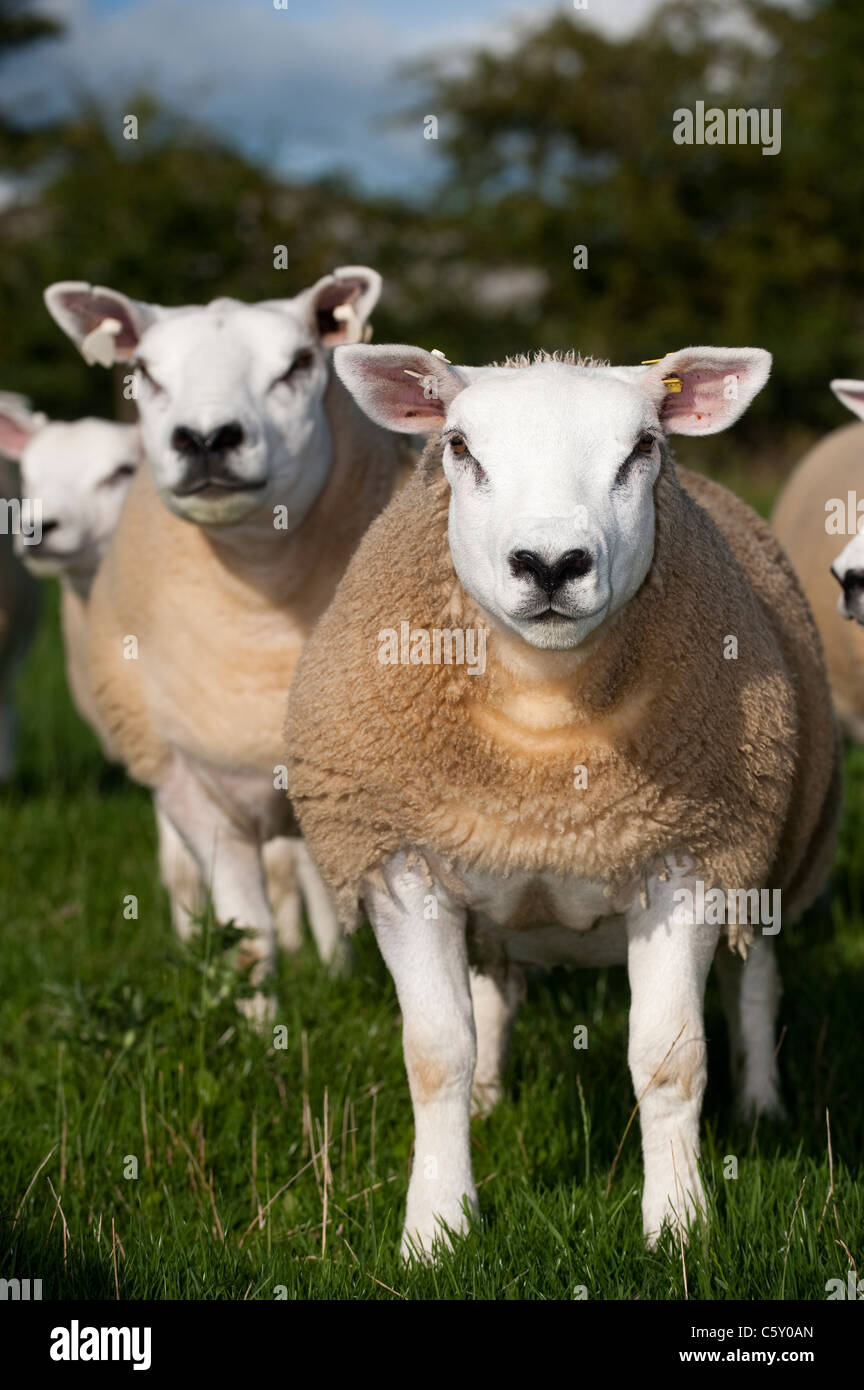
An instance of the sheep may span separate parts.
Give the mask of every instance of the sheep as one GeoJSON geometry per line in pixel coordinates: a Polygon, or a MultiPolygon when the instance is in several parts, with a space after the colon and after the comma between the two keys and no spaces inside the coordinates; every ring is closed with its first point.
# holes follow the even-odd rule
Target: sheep
{"type": "Polygon", "coordinates": [[[8,393],[0,393],[0,507],[3,511],[3,523],[0,527],[0,786],[10,781],[15,769],[17,718],[14,693],[18,674],[35,632],[39,613],[39,594],[37,585],[14,554],[15,542],[21,538],[37,544],[39,532],[38,518],[23,511],[19,494],[19,483],[12,463],[21,437],[22,423],[30,412],[26,398],[8,393]]]}
{"type": "MultiPolygon", "coordinates": [[[[94,700],[131,776],[154,790],[158,814],[175,833],[174,856],[191,853],[210,890],[215,916],[247,930],[239,958],[256,989],[273,970],[276,940],[291,950],[299,945],[299,902],[289,886],[296,872],[322,959],[338,963],[344,947],[331,905],[300,841],[283,792],[281,731],[284,700],[302,644],[325,607],[366,525],[386,503],[410,451],[368,421],[330,370],[330,348],[362,337],[382,283],[375,270],[344,266],[294,297],[249,305],[223,298],[201,307],[167,308],[135,301],[117,291],[76,282],[60,282],[45,291],[48,309],[89,361],[126,363],[137,400],[147,465],[133,481],[110,549],[92,587],[88,625],[88,656],[94,700]],[[265,876],[279,887],[276,922],[266,893],[265,876]]],[[[263,1022],[270,1007],[259,990],[245,1010],[263,1022]]]]}
{"type": "MultiPolygon", "coordinates": [[[[77,711],[96,736],[108,761],[120,762],[121,757],[101,719],[91,691],[87,663],[87,614],[90,589],[116,526],[130,479],[142,461],[139,426],[89,418],[67,423],[49,420],[43,413],[33,413],[22,400],[0,392],[0,433],[5,429],[9,454],[20,462],[23,492],[33,502],[39,502],[42,518],[38,542],[16,537],[16,553],[36,578],[58,577],[61,584],[61,620],[68,687],[77,711]]],[[[162,877],[170,895],[172,919],[180,937],[188,937],[206,903],[198,866],[165,816],[157,813],[158,858],[162,877]]]]}
{"type": "Polygon", "coordinates": [[[290,791],[307,844],[350,930],[364,905],[397,990],[416,1133],[401,1252],[427,1258],[478,1209],[468,1140],[472,1085],[476,1110],[495,1102],[523,965],[627,963],[631,988],[629,1064],[640,1111],[644,1160],[643,1228],[652,1245],[668,1220],[682,1228],[705,1206],[698,1164],[700,1108],[706,1081],[703,994],[709,967],[724,933],[734,951],[718,951],[744,1105],[759,1114],[778,1107],[774,1035],[779,985],[770,926],[745,891],[795,917],[816,897],[830,863],[837,803],[838,748],[816,630],[800,589],[768,525],[717,483],[675,468],[666,436],[713,434],[735,421],[769,376],[771,356],[760,349],[687,348],[636,368],[542,355],[480,369],[451,366],[417,347],[344,347],[336,352],[336,371],[373,421],[398,431],[421,430],[432,436],[416,474],[369,530],[301,658],[289,698],[286,728],[290,791]],[[450,632],[450,651],[432,660],[434,632],[450,632]]]}
{"type": "MultiPolygon", "coordinates": [[[[818,626],[837,712],[844,733],[856,742],[864,742],[864,634],[858,625],[864,621],[864,538],[857,533],[864,511],[864,489],[859,503],[858,492],[864,479],[864,424],[852,423],[836,429],[809,451],[787,481],[775,505],[771,523],[793,565],[806,594],[818,626]],[[838,618],[838,610],[843,617],[857,622],[842,623],[838,618]]],[[[864,420],[864,381],[834,380],[830,386],[841,401],[860,418],[864,420]]]]}
{"type": "Polygon", "coordinates": [[[109,757],[107,732],[100,727],[86,672],[86,608],[92,583],[113,534],[129,483],[141,460],[139,428],[90,417],[71,422],[49,421],[45,414],[10,406],[8,397],[0,392],[0,434],[6,431],[8,453],[19,462],[23,494],[41,505],[40,541],[34,543],[16,536],[15,550],[19,558],[36,578],[59,578],[61,585],[61,614],[68,685],[77,711],[96,733],[109,757]]]}

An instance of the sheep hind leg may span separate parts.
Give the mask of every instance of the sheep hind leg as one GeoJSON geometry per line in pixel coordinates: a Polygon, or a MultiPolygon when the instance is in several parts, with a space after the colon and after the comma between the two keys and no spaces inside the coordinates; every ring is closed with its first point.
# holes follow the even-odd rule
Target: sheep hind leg
{"type": "Polygon", "coordinates": [[[520,1004],[524,997],[524,975],[519,968],[505,965],[485,969],[470,968],[469,979],[477,1041],[477,1054],[472,1087],[471,1114],[487,1118],[501,1098],[503,1073],[506,1065],[513,1024],[520,1004]]]}
{"type": "Polygon", "coordinates": [[[302,839],[296,839],[292,841],[296,871],[311,930],[320,958],[333,974],[345,974],[350,969],[351,956],[350,942],[343,931],[330,895],[302,839]]]}
{"type": "Polygon", "coordinates": [[[780,1118],[785,1113],[780,1093],[776,1040],[776,1023],[782,989],[773,940],[764,936],[756,936],[744,961],[721,942],[716,961],[723,1004],[729,1029],[731,1070],[740,1112],[747,1118],[762,1116],[780,1118]]]}

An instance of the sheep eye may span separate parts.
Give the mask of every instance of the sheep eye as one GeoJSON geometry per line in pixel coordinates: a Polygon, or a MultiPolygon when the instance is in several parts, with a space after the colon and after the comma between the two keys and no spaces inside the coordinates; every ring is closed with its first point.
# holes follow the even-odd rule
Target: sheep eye
{"type": "Polygon", "coordinates": [[[645,433],[639,439],[636,446],[638,452],[646,455],[651,453],[655,444],[654,437],[649,433],[645,433]]]}
{"type": "Polygon", "coordinates": [[[291,379],[296,372],[308,370],[313,364],[315,359],[314,354],[311,350],[307,349],[299,352],[295,357],[288,369],[278,381],[285,382],[291,379]]]}
{"type": "Polygon", "coordinates": [[[457,457],[465,457],[469,453],[466,441],[459,435],[454,435],[449,438],[449,443],[452,453],[457,457]]]}
{"type": "Polygon", "coordinates": [[[122,463],[106,478],[103,481],[103,486],[112,486],[132,476],[137,471],[135,463],[122,463]]]}
{"type": "Polygon", "coordinates": [[[141,359],[136,359],[133,364],[133,370],[137,372],[148,384],[155,392],[161,392],[163,389],[155,379],[153,378],[146,365],[141,359]]]}

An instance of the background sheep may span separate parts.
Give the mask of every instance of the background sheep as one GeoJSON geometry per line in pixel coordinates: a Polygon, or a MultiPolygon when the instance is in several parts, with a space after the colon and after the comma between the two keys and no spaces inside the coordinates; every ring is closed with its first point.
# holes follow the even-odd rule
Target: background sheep
{"type": "MultiPolygon", "coordinates": [[[[864,636],[858,624],[864,621],[864,539],[856,534],[864,513],[864,424],[849,424],[830,433],[806,455],[781,491],[771,522],[792,562],[808,598],[819,628],[834,700],[844,731],[858,742],[864,741],[864,636]],[[837,611],[844,617],[858,621],[842,623],[837,611]]],[[[831,383],[835,395],[858,416],[864,419],[864,383],[852,380],[837,380],[831,383]]]]}
{"type": "Polygon", "coordinates": [[[5,438],[8,453],[19,461],[23,494],[39,503],[41,511],[40,542],[26,544],[23,537],[16,537],[16,553],[35,577],[61,579],[61,614],[69,689],[79,713],[96,733],[110,757],[90,689],[86,666],[86,608],[92,584],[119,518],[128,485],[142,458],[138,426],[88,418],[73,422],[49,421],[45,414],[11,408],[0,395],[0,437],[5,438]]]}
{"type": "MultiPolygon", "coordinates": [[[[768,377],[770,356],[757,349],[686,348],[649,367],[612,367],[544,359],[484,369],[452,368],[416,347],[354,348],[337,353],[337,371],[373,419],[394,429],[434,432],[421,469],[368,533],[301,660],[289,704],[291,789],[307,842],[350,925],[364,901],[399,995],[417,1135],[402,1250],[430,1249],[446,1227],[465,1229],[464,1203],[476,1208],[468,1130],[471,1084],[494,1096],[521,963],[594,965],[627,960],[631,987],[629,1062],[640,1111],[645,1169],[643,1227],[652,1243],[669,1217],[683,1221],[705,1203],[698,1163],[698,1124],[706,1074],[702,991],[722,930],[693,908],[700,888],[781,890],[788,921],[813,900],[830,864],[837,795],[837,744],[816,631],[794,577],[765,523],[724,489],[688,473],[678,482],[666,436],[712,434],[735,421],[768,377]],[[412,631],[488,629],[485,670],[430,664],[421,644],[393,664],[382,652],[382,637],[406,619],[412,631]]],[[[733,1037],[743,1049],[742,1098],[757,1113],[777,1106],[774,1018],[779,990],[770,936],[728,917],[728,943],[750,950],[733,983],[733,1037]]]]}
{"type": "Polygon", "coordinates": [[[299,941],[299,900],[291,886],[296,868],[322,958],[339,959],[342,939],[326,895],[296,835],[280,772],[285,693],[303,642],[324,607],[368,522],[389,499],[405,448],[367,421],[330,371],[329,348],[360,336],[380,292],[380,276],[366,267],[343,267],[294,298],[251,305],[220,299],[205,307],[167,308],[136,302],[114,291],[73,282],[54,285],[45,294],[51,314],[91,360],[128,362],[134,378],[147,461],[133,486],[91,600],[89,658],[98,713],[133,777],[154,789],[158,814],[175,834],[171,861],[162,870],[186,881],[189,852],[210,886],[216,916],[251,931],[240,955],[257,985],[274,962],[274,922],[265,887],[263,849],[266,843],[268,879],[278,887],[278,927],[282,944],[295,949],[299,941]]]}

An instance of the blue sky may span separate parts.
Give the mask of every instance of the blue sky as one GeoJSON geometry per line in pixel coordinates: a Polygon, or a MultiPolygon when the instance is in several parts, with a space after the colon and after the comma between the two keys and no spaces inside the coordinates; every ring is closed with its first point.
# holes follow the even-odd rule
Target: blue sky
{"type": "MultiPolygon", "coordinates": [[[[151,89],[172,105],[227,134],[249,152],[265,158],[287,176],[303,178],[339,166],[367,187],[398,190],[430,181],[437,171],[435,143],[423,140],[420,122],[408,130],[388,124],[396,112],[416,103],[418,92],[394,76],[401,64],[433,53],[457,63],[462,52],[479,44],[502,46],[516,24],[561,10],[573,14],[573,0],[288,0],[288,10],[274,10],[273,0],[40,0],[43,9],[66,22],[66,35],[5,62],[0,73],[0,103],[18,111],[32,109],[55,115],[80,92],[95,92],[129,111],[134,90],[151,89]]],[[[579,19],[615,33],[625,31],[646,17],[657,0],[589,0],[579,19]]],[[[437,113],[443,127],[447,113],[437,113]]]]}
{"type": "MultiPolygon", "coordinates": [[[[3,105],[55,114],[83,91],[98,93],[127,110],[126,95],[148,87],[174,106],[232,136],[246,151],[264,157],[286,175],[303,178],[340,166],[366,187],[400,190],[413,180],[426,185],[436,174],[435,142],[423,140],[420,128],[393,128],[392,115],[417,99],[416,89],[394,77],[401,63],[433,53],[458,61],[461,52],[477,44],[502,45],[516,23],[561,9],[573,12],[572,0],[311,0],[289,0],[289,9],[276,11],[271,0],[41,0],[43,9],[66,22],[66,35],[5,63],[0,78],[3,105]]],[[[645,16],[656,0],[588,0],[590,20],[621,31],[645,16]]]]}

